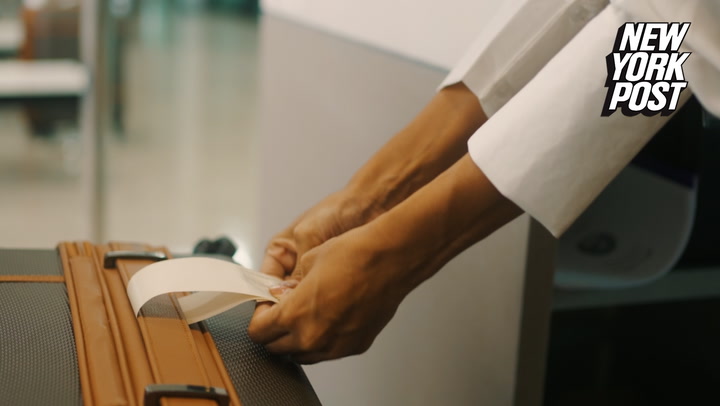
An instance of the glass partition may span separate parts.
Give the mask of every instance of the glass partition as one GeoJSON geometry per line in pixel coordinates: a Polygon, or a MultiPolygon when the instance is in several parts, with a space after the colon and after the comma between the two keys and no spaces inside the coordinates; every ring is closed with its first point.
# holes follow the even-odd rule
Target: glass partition
{"type": "Polygon", "coordinates": [[[227,235],[240,245],[238,257],[248,262],[249,237],[253,232],[254,200],[249,197],[255,186],[257,42],[257,1],[150,1],[114,0],[102,3],[85,0],[0,0],[0,225],[0,246],[47,247],[66,239],[127,240],[166,244],[176,251],[189,251],[199,238],[227,235]],[[93,32],[87,18],[99,18],[97,38],[81,38],[93,32]],[[98,63],[98,72],[81,62],[83,55],[98,63]],[[95,60],[87,50],[100,52],[95,60]]]}
{"type": "Polygon", "coordinates": [[[0,5],[0,225],[0,246],[47,246],[69,238],[89,238],[89,224],[84,212],[85,203],[82,182],[82,144],[80,140],[79,115],[81,96],[87,85],[85,73],[79,61],[79,0],[1,0],[0,5]]]}

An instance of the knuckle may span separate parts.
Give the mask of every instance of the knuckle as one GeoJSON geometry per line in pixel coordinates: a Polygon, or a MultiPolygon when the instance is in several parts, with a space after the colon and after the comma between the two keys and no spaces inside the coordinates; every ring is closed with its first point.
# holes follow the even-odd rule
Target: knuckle
{"type": "Polygon", "coordinates": [[[308,352],[319,351],[323,349],[326,345],[328,341],[325,334],[322,333],[313,329],[304,331],[300,336],[300,341],[299,343],[302,350],[308,352]]]}
{"type": "Polygon", "coordinates": [[[271,257],[275,258],[278,254],[279,250],[283,249],[282,243],[281,245],[279,241],[279,240],[275,238],[274,238],[266,245],[264,254],[270,257],[271,257]]]}
{"type": "Polygon", "coordinates": [[[249,324],[247,332],[250,339],[254,342],[258,342],[259,336],[259,331],[256,325],[256,324],[251,321],[251,323],[249,324]]]}
{"type": "Polygon", "coordinates": [[[331,350],[327,354],[327,359],[339,359],[359,354],[350,347],[337,346],[331,350]]]}
{"type": "Polygon", "coordinates": [[[370,349],[372,343],[364,342],[358,346],[357,345],[355,354],[362,354],[366,352],[370,349]]]}
{"type": "Polygon", "coordinates": [[[305,220],[294,227],[293,232],[293,236],[297,239],[302,239],[307,238],[311,235],[313,227],[310,225],[305,220]]]}
{"type": "Polygon", "coordinates": [[[287,249],[293,245],[293,240],[294,236],[292,230],[286,230],[276,235],[271,238],[266,246],[266,251],[270,251],[278,249],[287,249]]]}
{"type": "Polygon", "coordinates": [[[310,352],[313,350],[312,343],[309,339],[303,336],[301,336],[299,340],[298,345],[299,349],[304,352],[310,352]]]}
{"type": "Polygon", "coordinates": [[[267,254],[271,254],[273,253],[273,249],[278,245],[276,241],[275,240],[271,240],[267,245],[265,248],[265,253],[267,254]]]}
{"type": "Polygon", "coordinates": [[[308,269],[311,265],[311,259],[308,255],[304,255],[298,259],[298,268],[303,269],[303,270],[308,269]]]}
{"type": "Polygon", "coordinates": [[[268,243],[266,247],[266,251],[271,251],[275,249],[282,248],[286,248],[288,239],[284,237],[278,236],[274,236],[268,243]]]}
{"type": "Polygon", "coordinates": [[[276,317],[275,321],[277,325],[283,326],[294,327],[295,323],[296,316],[294,312],[288,311],[287,307],[280,307],[277,313],[276,312],[276,317]]]}
{"type": "Polygon", "coordinates": [[[346,352],[341,356],[350,356],[362,354],[364,352],[361,347],[362,346],[357,345],[353,345],[346,349],[346,352]]]}
{"type": "Polygon", "coordinates": [[[314,341],[317,350],[323,350],[327,349],[330,345],[331,341],[328,334],[321,334],[316,337],[314,341]]]}
{"type": "Polygon", "coordinates": [[[312,252],[303,255],[297,260],[297,264],[294,275],[301,279],[313,268],[313,264],[314,262],[312,252]]]}
{"type": "Polygon", "coordinates": [[[363,340],[356,342],[351,348],[351,354],[348,355],[359,355],[364,353],[368,351],[372,345],[373,341],[372,339],[363,339],[363,340]]]}

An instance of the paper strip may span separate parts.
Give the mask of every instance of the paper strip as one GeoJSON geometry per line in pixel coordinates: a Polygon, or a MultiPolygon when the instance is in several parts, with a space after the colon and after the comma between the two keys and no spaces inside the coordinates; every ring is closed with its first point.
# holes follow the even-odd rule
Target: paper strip
{"type": "Polygon", "coordinates": [[[198,292],[178,299],[181,307],[189,324],[206,319],[247,301],[253,300],[278,302],[276,298],[270,294],[269,288],[280,283],[281,279],[250,270],[238,264],[211,258],[194,257],[167,260],[152,264],[140,270],[129,280],[127,293],[136,316],[143,305],[156,296],[174,292],[198,292]]]}

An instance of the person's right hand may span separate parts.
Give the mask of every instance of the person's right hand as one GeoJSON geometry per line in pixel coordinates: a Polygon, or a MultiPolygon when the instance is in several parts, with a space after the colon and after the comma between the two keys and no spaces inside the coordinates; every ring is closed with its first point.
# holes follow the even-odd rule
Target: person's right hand
{"type": "Polygon", "coordinates": [[[294,274],[297,262],[303,254],[326,241],[347,231],[365,224],[383,212],[379,206],[362,194],[345,189],[328,196],[316,205],[304,213],[287,228],[272,238],[268,244],[262,266],[261,272],[283,279],[291,278],[299,280],[305,275],[294,274]]]}

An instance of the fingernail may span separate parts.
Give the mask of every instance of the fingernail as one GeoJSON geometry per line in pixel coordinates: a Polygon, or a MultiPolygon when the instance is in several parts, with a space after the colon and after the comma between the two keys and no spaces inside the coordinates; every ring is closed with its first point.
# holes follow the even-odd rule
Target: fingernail
{"type": "Polygon", "coordinates": [[[286,293],[291,290],[291,288],[284,286],[279,285],[277,286],[271,287],[269,290],[272,295],[277,298],[278,298],[286,293]]]}
{"type": "Polygon", "coordinates": [[[282,255],[285,251],[285,248],[281,246],[273,246],[269,248],[268,247],[267,253],[271,255],[272,256],[278,256],[282,255]]]}
{"type": "Polygon", "coordinates": [[[291,288],[295,288],[298,284],[300,282],[294,279],[287,279],[280,283],[279,286],[280,286],[291,288]]]}

